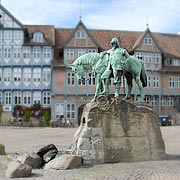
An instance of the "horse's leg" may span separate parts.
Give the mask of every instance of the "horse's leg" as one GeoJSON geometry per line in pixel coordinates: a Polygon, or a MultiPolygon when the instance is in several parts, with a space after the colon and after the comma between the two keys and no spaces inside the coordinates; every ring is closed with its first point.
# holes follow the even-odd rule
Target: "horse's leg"
{"type": "Polygon", "coordinates": [[[140,79],[140,74],[138,74],[135,78],[135,80],[138,86],[140,93],[140,97],[139,102],[144,102],[144,98],[145,98],[143,87],[142,83],[140,79]]]}
{"type": "Polygon", "coordinates": [[[98,96],[101,89],[101,78],[100,77],[102,76],[97,75],[97,79],[96,77],[97,82],[96,87],[95,94],[92,100],[90,101],[92,102],[96,102],[98,96]]]}
{"type": "Polygon", "coordinates": [[[122,99],[125,100],[130,99],[132,88],[132,76],[126,75],[125,75],[127,82],[128,88],[128,92],[124,98],[122,99]]]}
{"type": "Polygon", "coordinates": [[[106,79],[102,79],[103,90],[100,94],[99,92],[99,95],[109,95],[109,80],[107,77],[106,79]]]}

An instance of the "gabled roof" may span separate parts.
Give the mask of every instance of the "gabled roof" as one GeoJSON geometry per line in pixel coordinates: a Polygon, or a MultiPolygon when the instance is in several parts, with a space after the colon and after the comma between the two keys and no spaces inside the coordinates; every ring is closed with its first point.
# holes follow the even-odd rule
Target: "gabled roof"
{"type": "Polygon", "coordinates": [[[0,5],[0,9],[1,9],[10,17],[23,29],[24,29],[24,25],[13,16],[1,3],[0,5]]]}
{"type": "Polygon", "coordinates": [[[150,34],[151,37],[156,46],[159,50],[161,53],[162,51],[158,44],[156,40],[153,36],[153,35],[148,27],[139,37],[139,39],[138,37],[134,45],[132,50],[135,51],[138,47],[143,41],[143,40],[147,34],[150,34]]]}
{"type": "Polygon", "coordinates": [[[60,46],[60,48],[62,48],[67,45],[74,36],[77,31],[79,26],[82,26],[87,34],[91,39],[96,46],[100,48],[101,48],[100,44],[98,44],[91,34],[82,21],[81,19],[76,26],[72,33],[69,37],[65,42],[65,43],[60,46]]]}

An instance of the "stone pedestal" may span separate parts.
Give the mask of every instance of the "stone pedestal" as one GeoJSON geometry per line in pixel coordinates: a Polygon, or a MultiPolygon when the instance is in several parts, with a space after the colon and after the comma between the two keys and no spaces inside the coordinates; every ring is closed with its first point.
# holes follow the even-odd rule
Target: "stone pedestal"
{"type": "Polygon", "coordinates": [[[71,146],[72,153],[78,155],[82,156],[84,164],[93,164],[106,163],[125,162],[145,161],[154,160],[160,160],[165,159],[165,148],[158,122],[157,116],[152,109],[145,105],[132,103],[121,100],[114,100],[116,99],[108,100],[105,96],[101,96],[98,103],[89,103],[85,105],[81,119],[81,124],[75,135],[74,140],[71,146]]]}

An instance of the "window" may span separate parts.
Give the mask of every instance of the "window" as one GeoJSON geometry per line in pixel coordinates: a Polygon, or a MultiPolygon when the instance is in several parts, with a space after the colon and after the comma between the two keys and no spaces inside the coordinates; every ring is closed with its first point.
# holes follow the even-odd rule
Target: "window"
{"type": "Polygon", "coordinates": [[[21,104],[22,92],[18,91],[14,91],[14,104],[16,105],[20,105],[21,104]]]}
{"type": "Polygon", "coordinates": [[[15,62],[18,62],[20,60],[21,56],[21,48],[14,48],[13,51],[13,55],[15,62]]]}
{"type": "Polygon", "coordinates": [[[158,63],[158,65],[161,61],[161,55],[159,54],[154,54],[154,63],[158,63]]]}
{"type": "Polygon", "coordinates": [[[157,97],[155,96],[145,96],[145,101],[152,106],[157,106],[157,97]]]}
{"type": "Polygon", "coordinates": [[[89,72],[88,75],[88,80],[89,78],[88,84],[91,85],[95,85],[95,75],[94,77],[93,73],[89,72]]]}
{"type": "Polygon", "coordinates": [[[66,49],[66,58],[69,59],[74,59],[74,50],[72,49],[66,49]]]}
{"type": "Polygon", "coordinates": [[[49,84],[51,80],[51,69],[49,68],[44,68],[43,71],[43,81],[45,84],[49,84]]]}
{"type": "Polygon", "coordinates": [[[151,98],[151,105],[153,106],[157,106],[157,98],[158,97],[154,96],[152,97],[151,98]]]}
{"type": "Polygon", "coordinates": [[[43,92],[43,105],[50,105],[51,103],[51,92],[43,92]]]}
{"type": "Polygon", "coordinates": [[[157,53],[151,53],[139,52],[135,52],[135,56],[138,58],[143,60],[148,63],[153,63],[160,64],[161,62],[161,54],[157,53]]]}
{"type": "Polygon", "coordinates": [[[44,48],[43,51],[43,55],[44,59],[50,59],[51,57],[51,49],[49,48],[44,48]]]}
{"type": "Polygon", "coordinates": [[[166,65],[168,65],[172,66],[173,64],[173,60],[171,59],[166,59],[165,63],[166,61],[166,65]]]}
{"type": "Polygon", "coordinates": [[[176,77],[176,87],[179,88],[180,88],[180,77],[176,77]]]}
{"type": "Polygon", "coordinates": [[[60,119],[58,118],[62,115],[64,115],[64,104],[56,103],[55,106],[55,115],[56,119],[60,119]]]}
{"type": "Polygon", "coordinates": [[[152,61],[152,54],[150,53],[144,53],[143,56],[143,60],[148,63],[151,63],[152,61]]]}
{"type": "Polygon", "coordinates": [[[31,105],[31,91],[24,91],[23,94],[23,104],[27,106],[31,105]]]}
{"type": "Polygon", "coordinates": [[[152,45],[152,38],[144,38],[144,44],[148,45],[152,45]]]}
{"type": "Polygon", "coordinates": [[[33,42],[41,43],[44,42],[43,33],[41,32],[35,32],[33,35],[33,42]]]}
{"type": "Polygon", "coordinates": [[[84,49],[78,49],[77,53],[77,57],[78,57],[86,53],[86,50],[84,49]]]}
{"type": "Polygon", "coordinates": [[[11,105],[12,97],[12,93],[10,91],[6,91],[8,92],[5,92],[5,105],[11,105]]]}
{"type": "Polygon", "coordinates": [[[75,76],[74,72],[68,72],[67,75],[67,84],[70,85],[74,85],[75,83],[75,76]]]}
{"type": "Polygon", "coordinates": [[[151,76],[147,76],[147,87],[151,87],[151,76]]]}
{"type": "Polygon", "coordinates": [[[168,66],[180,66],[180,59],[169,59],[169,58],[165,60],[165,64],[168,66]]]}
{"type": "Polygon", "coordinates": [[[174,61],[173,65],[176,66],[180,66],[180,59],[174,59],[174,61]]]}
{"type": "Polygon", "coordinates": [[[4,57],[6,62],[7,62],[10,60],[11,56],[11,47],[5,47],[4,50],[4,57]],[[6,61],[7,59],[8,61],[6,61]]]}
{"type": "Polygon", "coordinates": [[[40,83],[41,79],[41,68],[34,68],[33,71],[33,80],[36,85],[40,83]]]}
{"type": "Polygon", "coordinates": [[[88,49],[88,53],[93,53],[98,51],[95,49],[88,49]]]}
{"type": "Polygon", "coordinates": [[[21,75],[22,77],[21,72],[21,68],[14,68],[13,71],[13,77],[14,83],[19,83],[21,80],[21,75]]]}
{"type": "Polygon", "coordinates": [[[75,117],[75,104],[67,104],[66,109],[66,117],[70,119],[74,119],[75,117]]]}
{"type": "Polygon", "coordinates": [[[24,68],[23,71],[23,81],[25,85],[29,85],[29,84],[31,81],[31,68],[24,68]]]}
{"type": "Polygon", "coordinates": [[[84,80],[80,80],[82,79],[78,80],[78,85],[82,86],[85,85],[86,85],[86,81],[84,80]]]}
{"type": "Polygon", "coordinates": [[[86,32],[84,31],[77,31],[76,34],[76,38],[84,38],[82,39],[86,38],[86,32]]]}
{"type": "Polygon", "coordinates": [[[11,76],[12,72],[11,68],[4,68],[4,75],[3,73],[4,77],[3,78],[4,82],[10,82],[11,80],[11,76]]]}
{"type": "Polygon", "coordinates": [[[23,50],[23,60],[27,65],[29,63],[30,59],[30,51],[31,53],[30,49],[31,51],[30,47],[24,47],[23,50]]]}
{"type": "Polygon", "coordinates": [[[174,106],[174,98],[175,97],[169,96],[167,101],[167,105],[170,106],[174,106]]]}
{"type": "Polygon", "coordinates": [[[143,53],[141,52],[135,52],[135,56],[138,58],[143,60],[143,53]]]}
{"type": "Polygon", "coordinates": [[[40,55],[41,55],[40,51],[40,47],[35,47],[33,50],[33,57],[36,62],[38,62],[40,59],[40,55]]]}
{"type": "Polygon", "coordinates": [[[153,76],[153,87],[157,87],[155,88],[159,87],[159,76],[153,76]]]}
{"type": "Polygon", "coordinates": [[[170,76],[169,79],[169,88],[174,88],[175,86],[175,77],[174,76],[170,76]]]}
{"type": "Polygon", "coordinates": [[[41,92],[39,91],[34,91],[33,94],[33,104],[41,104],[41,92]]]}
{"type": "Polygon", "coordinates": [[[161,96],[161,106],[167,106],[167,97],[163,96],[162,98],[161,96]]]}

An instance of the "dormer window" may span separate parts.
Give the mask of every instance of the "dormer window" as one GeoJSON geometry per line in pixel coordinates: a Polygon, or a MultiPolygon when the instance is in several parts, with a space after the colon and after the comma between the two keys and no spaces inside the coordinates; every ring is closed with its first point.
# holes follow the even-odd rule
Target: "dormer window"
{"type": "Polygon", "coordinates": [[[33,34],[33,42],[42,43],[45,41],[44,38],[43,33],[39,31],[38,31],[34,33],[33,34]]]}
{"type": "Polygon", "coordinates": [[[152,38],[144,38],[144,44],[148,45],[152,45],[152,38]]]}
{"type": "Polygon", "coordinates": [[[84,31],[77,31],[76,34],[76,38],[82,38],[82,39],[86,38],[86,32],[84,31]]]}

